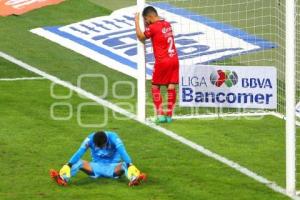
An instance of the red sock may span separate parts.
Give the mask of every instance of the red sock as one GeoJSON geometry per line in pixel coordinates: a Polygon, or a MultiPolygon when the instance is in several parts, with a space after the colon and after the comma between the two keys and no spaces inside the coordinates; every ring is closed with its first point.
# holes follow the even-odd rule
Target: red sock
{"type": "Polygon", "coordinates": [[[168,116],[172,116],[173,115],[173,111],[175,106],[176,100],[176,89],[168,89],[168,110],[167,114],[168,116]]]}
{"type": "Polygon", "coordinates": [[[161,93],[159,88],[152,88],[152,94],[153,102],[155,106],[157,116],[158,115],[163,115],[162,101],[163,101],[161,93]]]}

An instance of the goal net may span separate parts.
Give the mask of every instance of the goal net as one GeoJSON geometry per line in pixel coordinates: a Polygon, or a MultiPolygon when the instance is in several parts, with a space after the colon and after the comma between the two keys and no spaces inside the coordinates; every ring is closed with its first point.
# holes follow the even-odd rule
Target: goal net
{"type": "MultiPolygon", "coordinates": [[[[247,108],[207,107],[203,106],[191,107],[182,107],[177,103],[175,113],[175,118],[179,119],[216,117],[223,116],[264,115],[272,115],[285,119],[286,113],[286,49],[289,48],[286,44],[286,0],[251,0],[247,1],[241,0],[146,0],[146,5],[151,5],[157,8],[160,16],[171,22],[172,25],[181,66],[197,65],[206,66],[221,66],[265,67],[270,66],[276,68],[277,74],[276,78],[277,94],[276,98],[277,102],[275,107],[271,109],[261,108],[259,109],[247,108]]],[[[296,82],[296,103],[300,102],[300,54],[296,53],[296,70],[295,74],[296,82]]],[[[300,44],[300,0],[296,1],[296,51],[299,52],[300,44]]],[[[153,50],[150,42],[146,42],[146,62],[147,70],[152,71],[154,62],[153,50]]],[[[155,115],[154,109],[152,104],[150,90],[147,89],[147,117],[155,115]]],[[[297,124],[300,125],[300,117],[296,117],[297,124]]],[[[297,148],[297,158],[300,158],[300,152],[297,148]]],[[[151,83],[149,80],[146,87],[149,88],[151,83]]],[[[300,186],[298,181],[296,181],[298,190],[300,186]]],[[[296,180],[300,178],[300,174],[297,174],[296,180]]],[[[299,171],[300,165],[297,165],[297,171],[299,171]]],[[[289,149],[288,153],[294,149],[289,149]]]]}
{"type": "MultiPolygon", "coordinates": [[[[296,3],[296,100],[297,104],[296,109],[296,120],[298,132],[299,132],[300,126],[300,0],[297,0],[296,3]]],[[[299,164],[300,156],[300,147],[299,143],[300,139],[300,135],[298,134],[296,134],[296,164],[296,189],[299,190],[300,188],[300,163],[299,164]]]]}
{"type": "MultiPolygon", "coordinates": [[[[196,117],[206,117],[218,115],[249,113],[263,114],[273,112],[283,117],[285,110],[285,36],[285,2],[281,0],[264,1],[260,0],[245,1],[241,0],[224,0],[222,1],[212,0],[147,0],[146,3],[152,5],[158,9],[159,15],[172,23],[181,66],[197,64],[224,66],[272,66],[276,67],[278,80],[277,89],[277,105],[275,109],[237,109],[222,107],[209,108],[205,107],[181,107],[177,103],[175,114],[177,118],[196,117]]],[[[152,68],[153,63],[152,48],[150,43],[146,44],[146,61],[148,68],[152,68]]],[[[148,115],[154,115],[152,104],[148,104],[148,115]]],[[[147,102],[152,102],[149,98],[147,102]]],[[[152,97],[149,93],[148,98],[152,97]]]]}
{"type": "Polygon", "coordinates": [[[300,126],[300,0],[297,0],[296,7],[296,69],[296,96],[297,108],[296,112],[297,116],[297,125],[300,126]]]}

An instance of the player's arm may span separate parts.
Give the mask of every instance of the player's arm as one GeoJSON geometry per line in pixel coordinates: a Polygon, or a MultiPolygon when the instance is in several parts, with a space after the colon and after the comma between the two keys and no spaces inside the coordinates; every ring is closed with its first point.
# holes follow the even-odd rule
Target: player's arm
{"type": "Polygon", "coordinates": [[[139,13],[136,13],[135,17],[135,21],[136,33],[138,39],[142,42],[143,42],[147,39],[145,35],[142,31],[140,27],[140,20],[139,13]]]}
{"type": "Polygon", "coordinates": [[[126,175],[130,182],[129,181],[129,186],[139,184],[142,179],[145,180],[145,174],[141,174],[140,170],[134,165],[133,164],[131,159],[127,152],[125,147],[122,141],[118,136],[117,134],[114,134],[112,138],[112,141],[116,147],[116,148],[118,152],[121,156],[122,160],[127,164],[127,171],[126,175]]]}
{"type": "Polygon", "coordinates": [[[70,159],[68,163],[68,164],[70,167],[74,164],[80,160],[87,150],[89,147],[90,139],[89,137],[85,139],[78,150],[76,151],[70,159]]]}
{"type": "Polygon", "coordinates": [[[122,145],[118,147],[117,150],[121,156],[122,159],[127,165],[128,166],[132,165],[132,161],[131,158],[127,152],[124,145],[122,145]]]}
{"type": "Polygon", "coordinates": [[[60,170],[59,173],[61,177],[71,177],[71,171],[72,165],[79,161],[84,154],[87,150],[89,147],[90,138],[89,137],[84,140],[84,141],[81,145],[79,149],[76,152],[71,158],[68,163],[63,166],[60,170]]]}
{"type": "Polygon", "coordinates": [[[117,134],[114,134],[112,138],[112,140],[116,148],[122,159],[128,166],[132,165],[132,160],[128,153],[127,152],[125,147],[122,141],[118,136],[117,134]]]}

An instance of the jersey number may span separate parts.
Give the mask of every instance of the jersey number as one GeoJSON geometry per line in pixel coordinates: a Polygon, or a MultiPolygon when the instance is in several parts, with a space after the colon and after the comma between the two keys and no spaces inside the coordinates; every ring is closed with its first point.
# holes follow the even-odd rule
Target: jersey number
{"type": "Polygon", "coordinates": [[[168,52],[171,58],[173,56],[175,51],[174,52],[173,45],[174,47],[174,42],[172,37],[169,37],[167,41],[168,41],[169,47],[168,48],[168,52]]]}

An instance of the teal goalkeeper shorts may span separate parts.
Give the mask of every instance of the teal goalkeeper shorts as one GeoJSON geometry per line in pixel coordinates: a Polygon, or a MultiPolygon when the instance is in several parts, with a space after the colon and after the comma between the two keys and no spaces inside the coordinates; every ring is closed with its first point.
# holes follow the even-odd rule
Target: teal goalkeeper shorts
{"type": "Polygon", "coordinates": [[[115,169],[120,163],[109,163],[95,162],[91,162],[89,163],[94,173],[95,174],[90,177],[95,178],[105,177],[109,178],[117,178],[119,177],[114,177],[114,173],[115,169]]]}

